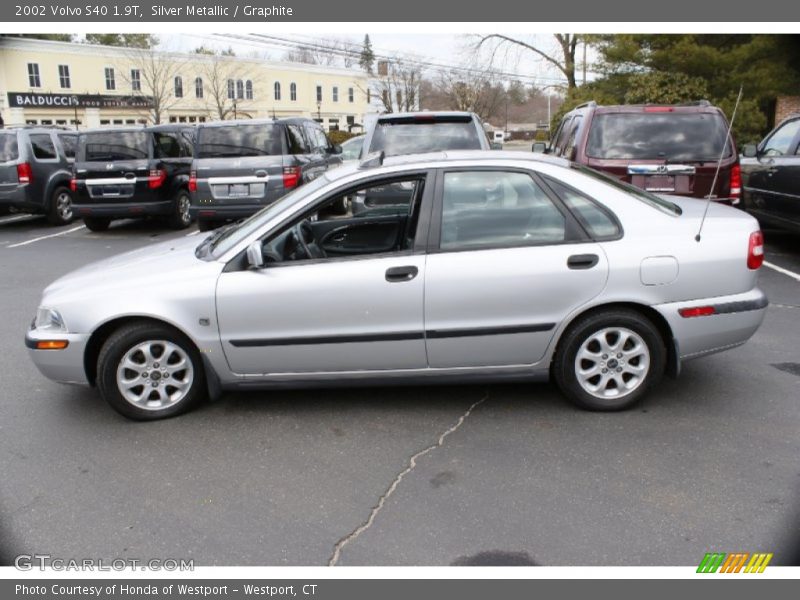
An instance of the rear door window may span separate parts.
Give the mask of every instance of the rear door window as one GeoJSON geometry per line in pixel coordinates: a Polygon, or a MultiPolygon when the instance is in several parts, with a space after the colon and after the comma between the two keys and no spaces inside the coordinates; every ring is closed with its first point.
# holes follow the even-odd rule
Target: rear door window
{"type": "Polygon", "coordinates": [[[85,141],[85,161],[91,162],[140,160],[149,158],[149,137],[145,131],[136,131],[126,132],[122,131],[110,132],[99,132],[86,134],[82,136],[85,141]]]}
{"type": "Polygon", "coordinates": [[[41,160],[50,160],[57,159],[57,155],[55,145],[50,135],[46,134],[31,134],[30,139],[33,152],[35,158],[41,160]]]}
{"type": "Polygon", "coordinates": [[[527,174],[516,172],[492,171],[460,171],[445,173],[442,203],[441,250],[451,250],[514,247],[564,242],[567,234],[565,217],[541,187],[527,174]]]}
{"type": "Polygon", "coordinates": [[[301,125],[295,124],[287,124],[286,126],[289,143],[289,154],[305,154],[309,152],[309,146],[301,125]]]}
{"type": "Polygon", "coordinates": [[[16,133],[0,133],[0,162],[7,162],[15,160],[19,157],[17,138],[16,133]]]}
{"type": "Polygon", "coordinates": [[[727,137],[727,125],[721,115],[714,113],[664,112],[618,113],[595,114],[589,133],[586,152],[589,157],[603,159],[693,161],[717,161],[724,149],[724,157],[732,156],[732,149],[727,137]]]}
{"type": "Polygon", "coordinates": [[[197,151],[197,158],[226,158],[270,156],[282,154],[282,146],[280,138],[280,127],[270,124],[254,124],[250,125],[222,126],[202,128],[198,134],[197,151]]]}
{"type": "Polygon", "coordinates": [[[369,150],[369,153],[383,151],[388,156],[402,155],[429,152],[438,152],[448,150],[482,150],[480,135],[471,119],[456,118],[450,120],[427,118],[421,117],[379,121],[376,125],[369,150]]]}
{"type": "Polygon", "coordinates": [[[74,159],[76,154],[78,137],[77,135],[59,134],[58,136],[63,148],[65,156],[69,159],[74,159]]]}

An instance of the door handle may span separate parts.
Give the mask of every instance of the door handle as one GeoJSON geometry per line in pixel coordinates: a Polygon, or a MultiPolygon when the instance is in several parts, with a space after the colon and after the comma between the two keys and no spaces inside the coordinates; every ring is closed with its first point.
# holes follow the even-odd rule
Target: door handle
{"type": "Polygon", "coordinates": [[[255,176],[261,178],[265,177],[267,176],[267,172],[264,170],[259,170],[255,171],[255,176]]]}
{"type": "Polygon", "coordinates": [[[418,268],[415,266],[404,266],[400,267],[394,267],[387,270],[385,274],[386,281],[391,282],[400,282],[409,281],[415,278],[418,273],[418,268]]]}
{"type": "Polygon", "coordinates": [[[569,269],[578,270],[584,270],[589,269],[598,264],[599,260],[598,255],[592,254],[582,254],[578,255],[573,255],[568,258],[567,265],[569,269]]]}

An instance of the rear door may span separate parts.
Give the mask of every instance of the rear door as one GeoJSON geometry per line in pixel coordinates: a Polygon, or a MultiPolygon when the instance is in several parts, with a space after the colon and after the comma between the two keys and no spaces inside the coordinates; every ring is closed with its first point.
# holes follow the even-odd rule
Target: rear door
{"type": "Polygon", "coordinates": [[[78,183],[79,200],[75,203],[108,204],[135,201],[140,203],[153,197],[148,185],[150,161],[153,152],[151,136],[143,130],[135,131],[108,130],[88,133],[81,136],[79,155],[75,167],[78,183]]]}
{"type": "Polygon", "coordinates": [[[283,178],[284,158],[286,142],[280,126],[272,123],[238,123],[229,125],[204,127],[199,129],[196,150],[197,192],[202,202],[216,206],[258,206],[270,203],[284,194],[283,178]]]}
{"type": "Polygon", "coordinates": [[[425,314],[426,346],[430,368],[528,366],[542,359],[558,325],[570,312],[588,301],[604,288],[609,266],[599,244],[587,241],[578,224],[552,192],[528,171],[509,169],[474,170],[445,170],[438,181],[431,234],[436,249],[428,255],[425,274],[425,314]]]}

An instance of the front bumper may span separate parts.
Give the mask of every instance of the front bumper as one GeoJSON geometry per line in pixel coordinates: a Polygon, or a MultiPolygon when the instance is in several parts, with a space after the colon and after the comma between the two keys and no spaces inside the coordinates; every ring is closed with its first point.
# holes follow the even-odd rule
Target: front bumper
{"type": "Polygon", "coordinates": [[[761,324],[766,314],[768,303],[766,295],[757,287],[745,293],[726,296],[670,303],[652,306],[668,321],[678,347],[680,360],[686,360],[722,351],[743,344],[753,336],[761,324]],[[716,308],[714,314],[687,318],[680,315],[678,310],[699,306],[716,308]]]}
{"type": "Polygon", "coordinates": [[[52,380],[64,383],[89,384],[84,367],[84,359],[85,351],[90,335],[86,334],[66,333],[41,331],[33,329],[26,332],[25,343],[32,361],[44,376],[52,380]],[[68,342],[67,348],[59,350],[42,350],[36,349],[36,341],[55,340],[68,342]]]}

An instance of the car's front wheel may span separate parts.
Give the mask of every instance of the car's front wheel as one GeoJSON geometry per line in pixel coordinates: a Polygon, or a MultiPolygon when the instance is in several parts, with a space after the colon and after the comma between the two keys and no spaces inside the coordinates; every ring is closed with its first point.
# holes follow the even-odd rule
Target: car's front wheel
{"type": "Polygon", "coordinates": [[[559,388],[572,402],[585,409],[603,411],[623,410],[635,404],[657,384],[664,372],[666,360],[666,349],[660,333],[653,323],[642,314],[628,309],[600,311],[581,318],[569,327],[560,341],[553,365],[553,376],[559,388]]]}
{"type": "Polygon", "coordinates": [[[97,384],[102,397],[120,414],[135,420],[152,420],[174,416],[186,412],[206,395],[204,369],[199,353],[191,341],[182,334],[166,326],[153,323],[135,323],[123,327],[110,336],[99,353],[97,384]]]}

